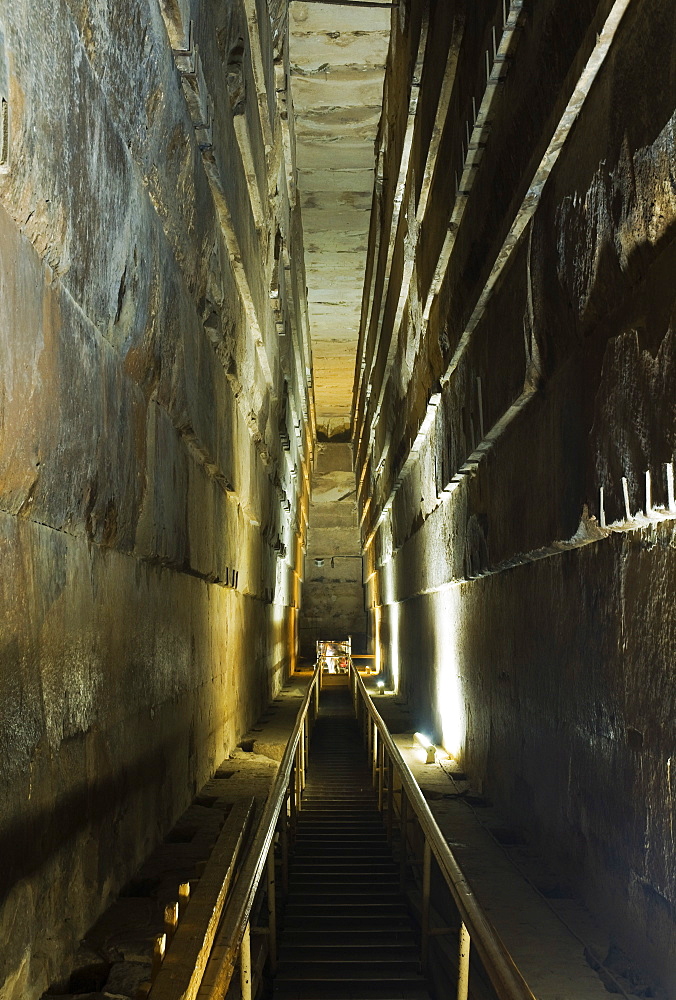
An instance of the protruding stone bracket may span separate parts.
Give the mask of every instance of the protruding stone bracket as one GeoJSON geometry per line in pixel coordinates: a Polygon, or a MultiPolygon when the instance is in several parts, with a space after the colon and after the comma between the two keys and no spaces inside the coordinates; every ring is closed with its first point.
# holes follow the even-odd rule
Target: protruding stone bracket
{"type": "Polygon", "coordinates": [[[188,27],[187,46],[181,49],[173,49],[174,60],[181,78],[182,87],[200,150],[204,152],[213,148],[212,124],[213,120],[213,103],[207,88],[198,47],[193,41],[193,24],[191,20],[188,27]]]}
{"type": "Polygon", "coordinates": [[[174,53],[191,49],[191,33],[192,23],[190,19],[190,0],[159,0],[160,11],[165,24],[170,43],[174,53]]]}
{"type": "Polygon", "coordinates": [[[9,89],[9,75],[5,50],[5,44],[4,33],[0,24],[0,173],[8,172],[10,165],[10,112],[9,89]]]}

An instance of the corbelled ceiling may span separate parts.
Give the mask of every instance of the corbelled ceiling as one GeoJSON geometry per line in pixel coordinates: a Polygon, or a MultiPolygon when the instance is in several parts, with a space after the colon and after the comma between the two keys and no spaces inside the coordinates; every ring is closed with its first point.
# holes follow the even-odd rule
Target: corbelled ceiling
{"type": "Polygon", "coordinates": [[[391,10],[381,7],[343,5],[292,0],[290,7],[290,48],[299,187],[302,209],[318,430],[331,435],[349,426],[354,371],[374,175],[374,144],[381,112],[384,68],[389,43],[391,10]]]}

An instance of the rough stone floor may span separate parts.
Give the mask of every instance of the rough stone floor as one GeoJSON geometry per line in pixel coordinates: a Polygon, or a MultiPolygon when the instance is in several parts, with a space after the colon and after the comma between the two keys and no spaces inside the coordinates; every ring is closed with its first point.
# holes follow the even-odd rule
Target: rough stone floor
{"type": "MultiPolygon", "coordinates": [[[[607,1000],[609,993],[637,1000],[649,997],[667,1000],[613,943],[591,915],[529,845],[518,838],[495,809],[471,791],[471,784],[452,761],[423,765],[407,708],[393,696],[379,695],[374,687],[374,699],[469,881],[538,1000],[607,1000]]],[[[175,900],[179,883],[197,880],[233,803],[254,795],[258,812],[270,788],[310,676],[297,673],[227,760],[222,763],[163,842],[124,888],[123,892],[85,936],[70,975],[52,986],[46,996],[67,1000],[134,1000],[139,984],[149,979],[153,941],[162,932],[164,905],[175,900]]]]}
{"type": "Polygon", "coordinates": [[[413,736],[413,725],[406,706],[390,695],[379,695],[374,687],[371,693],[398,746],[418,782],[438,824],[475,893],[538,1000],[607,1000],[609,994],[631,998],[668,998],[620,951],[573,893],[533,849],[511,830],[497,811],[479,795],[472,795],[471,777],[460,772],[452,759],[427,765],[413,736]]]}
{"type": "Polygon", "coordinates": [[[258,815],[274,778],[311,675],[295,674],[256,724],[241,740],[239,746],[218,768],[168,835],[124,888],[121,894],[88,932],[75,959],[70,976],[52,985],[45,997],[59,997],[64,1000],[135,1000],[139,984],[149,981],[154,940],[163,930],[164,906],[177,900],[179,883],[197,881],[229,812],[236,801],[255,797],[258,815]]]}

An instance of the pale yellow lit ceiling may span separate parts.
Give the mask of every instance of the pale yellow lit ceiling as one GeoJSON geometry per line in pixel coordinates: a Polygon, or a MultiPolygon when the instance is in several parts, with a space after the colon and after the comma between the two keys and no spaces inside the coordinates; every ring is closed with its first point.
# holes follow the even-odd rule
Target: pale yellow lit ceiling
{"type": "Polygon", "coordinates": [[[374,174],[374,144],[381,112],[384,69],[388,46],[391,11],[385,8],[348,6],[293,0],[290,4],[290,47],[299,190],[302,210],[318,430],[331,433],[349,425],[356,352],[374,174]]]}

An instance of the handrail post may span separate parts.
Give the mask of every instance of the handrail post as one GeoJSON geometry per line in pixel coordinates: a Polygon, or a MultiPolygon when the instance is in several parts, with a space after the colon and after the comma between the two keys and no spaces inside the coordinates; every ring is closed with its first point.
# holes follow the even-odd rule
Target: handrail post
{"type": "Polygon", "coordinates": [[[179,906],[178,901],[165,906],[164,911],[164,930],[167,937],[167,946],[171,942],[178,926],[179,916],[179,906]]]}
{"type": "Polygon", "coordinates": [[[374,721],[371,726],[372,734],[372,783],[375,787],[377,781],[378,761],[378,754],[379,734],[374,721]]]}
{"type": "Polygon", "coordinates": [[[240,949],[240,972],[241,994],[242,1000],[252,1000],[251,952],[250,943],[250,924],[247,920],[240,949]]]}
{"type": "Polygon", "coordinates": [[[289,797],[288,788],[280,814],[281,821],[280,826],[281,856],[282,870],[282,889],[285,899],[288,893],[289,881],[289,819],[288,815],[289,797]]]}
{"type": "Polygon", "coordinates": [[[426,972],[428,964],[429,938],[430,910],[431,866],[431,848],[426,836],[424,841],[423,858],[422,897],[421,928],[421,951],[423,972],[426,972]]]}
{"type": "Polygon", "coordinates": [[[385,772],[384,761],[385,755],[383,742],[381,738],[378,742],[377,769],[378,775],[378,808],[381,813],[383,812],[384,802],[384,770],[385,772]]]}
{"type": "Polygon", "coordinates": [[[297,821],[297,810],[296,787],[297,780],[296,775],[296,759],[294,756],[294,762],[291,768],[288,790],[290,805],[290,819],[292,836],[294,835],[297,821]]]}
{"type": "Polygon", "coordinates": [[[178,891],[179,899],[179,916],[182,917],[190,899],[190,882],[180,883],[178,891]]]}
{"type": "Polygon", "coordinates": [[[362,677],[354,669],[353,676],[358,707],[357,716],[361,726],[374,786],[379,768],[379,744],[383,745],[387,758],[387,765],[393,764],[394,774],[388,776],[388,812],[392,793],[391,815],[394,823],[396,790],[401,794],[399,814],[401,834],[400,881],[402,892],[406,891],[409,859],[412,853],[417,853],[417,836],[407,837],[412,816],[418,821],[423,841],[423,881],[421,927],[421,945],[423,972],[428,968],[430,939],[433,934],[447,932],[450,928],[431,929],[431,876],[432,854],[436,860],[440,876],[450,893],[465,929],[461,931],[459,958],[459,978],[457,1000],[466,1000],[468,991],[464,984],[468,982],[470,945],[477,952],[497,995],[503,1000],[536,1000],[486,915],[478,904],[453,853],[441,832],[417,783],[367,691],[362,677]],[[395,774],[400,780],[400,789],[395,788],[395,774]]]}
{"type": "Polygon", "coordinates": [[[296,747],[295,756],[295,785],[296,807],[296,811],[298,814],[301,810],[302,774],[302,758],[301,741],[302,737],[300,733],[296,747]]]}
{"type": "Polygon", "coordinates": [[[277,964],[277,941],[276,918],[276,890],[275,871],[274,838],[268,851],[267,866],[267,898],[268,920],[268,940],[269,950],[270,972],[274,976],[277,964]]]}
{"type": "Polygon", "coordinates": [[[165,955],[167,944],[167,937],[165,933],[155,936],[152,960],[151,979],[153,982],[159,973],[165,955]]]}
{"type": "Polygon", "coordinates": [[[470,945],[471,945],[469,933],[464,923],[461,923],[459,941],[459,962],[458,981],[457,1000],[467,1000],[468,995],[469,979],[470,945]]]}
{"type": "Polygon", "coordinates": [[[402,782],[401,795],[400,818],[401,852],[400,867],[400,886],[402,894],[406,891],[407,877],[407,829],[408,819],[407,815],[408,809],[408,799],[402,782]]]}
{"type": "Polygon", "coordinates": [[[301,786],[301,792],[305,788],[306,780],[307,752],[307,716],[306,714],[301,729],[300,742],[301,786]]]}
{"type": "MultiPolygon", "coordinates": [[[[363,689],[358,692],[361,700],[362,712],[362,736],[364,744],[368,747],[369,745],[369,734],[370,718],[367,701],[363,689]]],[[[357,679],[356,682],[358,684],[357,679]]]]}
{"type": "Polygon", "coordinates": [[[392,843],[393,836],[394,816],[394,766],[392,758],[388,755],[387,760],[387,773],[388,777],[387,784],[387,833],[388,843],[392,843]]]}
{"type": "Polygon", "coordinates": [[[302,792],[304,781],[304,736],[305,730],[304,719],[300,731],[297,751],[298,756],[300,783],[300,791],[302,792]]]}

